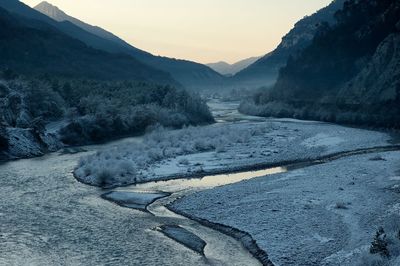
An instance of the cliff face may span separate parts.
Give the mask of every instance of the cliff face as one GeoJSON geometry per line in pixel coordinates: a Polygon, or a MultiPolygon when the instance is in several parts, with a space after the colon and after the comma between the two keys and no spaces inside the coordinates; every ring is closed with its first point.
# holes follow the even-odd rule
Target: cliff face
{"type": "Polygon", "coordinates": [[[370,61],[355,77],[342,86],[337,95],[337,105],[346,110],[352,110],[355,112],[369,115],[366,121],[360,121],[367,123],[372,120],[379,124],[400,127],[400,33],[395,33],[390,35],[383,41],[370,61]]]}
{"type": "Polygon", "coordinates": [[[43,155],[47,151],[54,151],[60,148],[62,145],[55,135],[51,133],[47,133],[40,129],[40,125],[31,116],[23,94],[9,86],[10,85],[0,79],[0,160],[30,157],[43,155]]]}
{"type": "Polygon", "coordinates": [[[338,93],[338,102],[347,105],[359,105],[390,104],[399,99],[400,77],[400,33],[395,33],[390,35],[383,41],[370,61],[356,76],[345,84],[338,93]]]}
{"type": "Polygon", "coordinates": [[[290,58],[286,66],[281,70],[278,81],[272,90],[264,92],[256,97],[255,101],[259,106],[266,106],[262,110],[263,115],[276,115],[278,109],[277,104],[285,106],[285,115],[308,119],[308,118],[347,123],[366,124],[391,127],[400,127],[400,100],[400,0],[352,0],[345,3],[344,8],[335,15],[338,22],[336,26],[323,25],[317,33],[311,45],[306,48],[296,56],[290,58]]]}

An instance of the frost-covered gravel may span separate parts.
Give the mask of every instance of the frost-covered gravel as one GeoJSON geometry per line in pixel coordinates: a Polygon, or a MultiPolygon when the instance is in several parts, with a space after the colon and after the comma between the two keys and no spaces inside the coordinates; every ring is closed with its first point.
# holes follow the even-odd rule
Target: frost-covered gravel
{"type": "MultiPolygon", "coordinates": [[[[358,259],[368,252],[369,246],[378,227],[384,225],[388,217],[397,215],[397,222],[400,218],[400,152],[387,152],[378,154],[360,155],[340,159],[332,162],[256,179],[203,191],[189,195],[174,203],[173,207],[185,213],[217,223],[225,224],[250,233],[262,249],[266,251],[272,261],[278,265],[367,265],[358,259]]],[[[320,136],[306,143],[320,143],[320,136]]],[[[337,150],[336,146],[324,151],[337,150]]],[[[343,141],[340,147],[346,147],[343,141]]]]}
{"type": "Polygon", "coordinates": [[[339,152],[372,147],[389,145],[390,136],[384,133],[323,123],[291,120],[271,120],[266,122],[248,122],[231,124],[226,123],[197,128],[193,128],[175,131],[159,131],[146,137],[143,142],[130,145],[122,145],[114,149],[100,152],[82,159],[75,172],[76,177],[87,184],[100,185],[105,182],[109,185],[131,184],[180,176],[190,176],[222,172],[259,165],[275,164],[282,162],[312,159],[339,152]]]}

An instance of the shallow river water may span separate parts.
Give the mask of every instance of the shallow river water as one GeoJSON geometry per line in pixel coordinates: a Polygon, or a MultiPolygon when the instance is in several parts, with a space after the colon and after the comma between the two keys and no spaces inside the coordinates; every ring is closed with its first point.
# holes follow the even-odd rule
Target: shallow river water
{"type": "MultiPolygon", "coordinates": [[[[164,204],[171,202],[175,197],[198,190],[235,182],[266,174],[262,171],[253,174],[229,175],[203,179],[177,180],[161,183],[151,183],[118,190],[127,191],[157,191],[178,192],[170,197],[159,200],[149,206],[147,212],[122,207],[100,197],[107,191],[81,184],[73,177],[72,172],[81,156],[125,142],[141,141],[141,137],[126,139],[107,144],[82,147],[87,151],[74,154],[53,153],[42,157],[8,162],[0,165],[0,265],[258,265],[259,263],[238,241],[226,235],[171,212],[165,208],[164,204]],[[207,243],[202,256],[160,233],[157,229],[164,225],[178,225],[197,235],[207,243]]],[[[214,110],[218,120],[222,121],[234,112],[236,122],[241,115],[232,110],[231,105],[227,107],[216,104],[226,110],[214,110]]],[[[283,169],[273,169],[273,173],[283,169]]]]}

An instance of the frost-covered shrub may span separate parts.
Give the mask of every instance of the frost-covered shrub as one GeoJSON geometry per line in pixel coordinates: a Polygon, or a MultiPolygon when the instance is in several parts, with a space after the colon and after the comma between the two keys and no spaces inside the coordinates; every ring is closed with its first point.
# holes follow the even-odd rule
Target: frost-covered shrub
{"type": "Polygon", "coordinates": [[[338,209],[348,209],[348,204],[344,202],[338,202],[335,204],[335,208],[338,209]]]}
{"type": "Polygon", "coordinates": [[[387,217],[384,228],[382,227],[378,229],[371,244],[370,248],[367,253],[363,254],[360,259],[359,265],[372,266],[395,266],[399,265],[400,259],[400,216],[396,215],[391,216],[387,217]]]}
{"type": "Polygon", "coordinates": [[[376,233],[376,234],[372,243],[371,242],[370,253],[373,254],[378,254],[383,257],[389,257],[390,255],[388,248],[388,245],[387,236],[383,228],[381,227],[376,233]]]}
{"type": "MultiPolygon", "coordinates": [[[[152,132],[146,135],[142,143],[134,143],[127,145],[123,145],[82,158],[78,166],[75,171],[75,175],[84,182],[96,185],[103,185],[105,176],[108,183],[113,182],[116,184],[129,183],[133,183],[144,180],[148,176],[142,176],[140,173],[146,170],[152,165],[166,159],[191,154],[205,152],[224,152],[228,146],[240,143],[246,143],[255,137],[262,136],[269,132],[269,128],[264,125],[260,125],[250,129],[244,127],[232,129],[230,125],[223,126],[189,127],[179,130],[167,130],[162,127],[155,127],[152,132]]],[[[184,165],[188,165],[189,161],[183,157],[178,163],[184,165]]]]}
{"type": "Polygon", "coordinates": [[[108,169],[103,169],[97,173],[99,185],[103,187],[113,184],[114,180],[113,179],[113,173],[108,169]]]}
{"type": "Polygon", "coordinates": [[[389,254],[393,257],[398,258],[399,261],[400,259],[400,216],[396,215],[392,215],[386,219],[385,226],[387,236],[388,248],[389,254]]]}
{"type": "Polygon", "coordinates": [[[247,100],[242,102],[241,103],[238,109],[241,113],[249,115],[261,116],[263,107],[255,104],[252,102],[247,100]]]}
{"type": "Polygon", "coordinates": [[[372,161],[386,161],[386,159],[384,159],[381,155],[377,155],[375,156],[370,158],[369,160],[372,161]]]}
{"type": "Polygon", "coordinates": [[[184,165],[189,165],[190,163],[188,159],[186,158],[181,158],[178,162],[179,164],[184,165]]]}

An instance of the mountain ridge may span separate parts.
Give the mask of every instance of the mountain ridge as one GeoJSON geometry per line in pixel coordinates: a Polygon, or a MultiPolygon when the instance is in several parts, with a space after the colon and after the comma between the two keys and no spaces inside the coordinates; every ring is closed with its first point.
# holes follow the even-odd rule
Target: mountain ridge
{"type": "Polygon", "coordinates": [[[313,14],[305,17],[296,23],[292,29],[283,37],[281,42],[276,49],[269,53],[238,73],[234,77],[234,81],[244,87],[251,87],[255,88],[265,86],[272,86],[277,80],[280,69],[285,66],[287,61],[290,56],[295,56],[300,51],[309,45],[314,37],[320,23],[326,20],[329,24],[334,23],[334,13],[341,8],[346,0],[334,0],[331,4],[319,10],[313,14]]]}
{"type": "Polygon", "coordinates": [[[230,64],[224,61],[214,62],[216,63],[211,63],[205,64],[208,66],[213,69],[217,72],[223,75],[228,76],[232,76],[236,74],[247,67],[255,62],[262,57],[260,56],[256,57],[252,57],[241,60],[232,64],[230,64]]]}
{"type": "Polygon", "coordinates": [[[32,8],[36,10],[59,22],[68,21],[80,27],[81,28],[98,36],[118,43],[122,45],[129,46],[126,42],[110,32],[105,30],[98,26],[93,26],[80,20],[68,15],[63,11],[57,7],[46,1],[45,0],[32,8]]]}
{"type": "MultiPolygon", "coordinates": [[[[72,17],[68,15],[70,20],[61,22],[62,23],[68,23],[82,30],[81,32],[71,31],[63,29],[65,33],[77,38],[89,45],[95,48],[110,52],[121,53],[126,53],[134,57],[138,60],[157,69],[170,73],[173,78],[186,87],[190,89],[222,88],[227,81],[224,76],[216,72],[207,66],[187,60],[183,60],[153,55],[145,51],[139,49],[125,42],[121,38],[117,41],[105,39],[97,35],[98,31],[94,30],[94,26],[85,23],[86,30],[82,28],[85,25],[80,24],[78,19],[71,19],[72,17]],[[94,41],[93,35],[96,37],[94,41]],[[75,21],[78,25],[74,24],[75,21]]],[[[8,8],[21,12],[22,7],[17,8],[13,7],[8,4],[8,8]]],[[[19,3],[21,7],[21,3],[16,0],[3,0],[7,2],[19,3]]],[[[34,9],[33,10],[50,19],[50,17],[34,9]]],[[[4,2],[0,4],[1,5],[5,6],[4,2]]],[[[39,15],[35,14],[36,18],[39,15]]],[[[66,14],[63,10],[62,12],[66,14]]]]}
{"type": "Polygon", "coordinates": [[[52,25],[42,21],[28,18],[8,11],[0,7],[0,67],[5,68],[9,68],[21,74],[28,75],[32,75],[51,74],[57,76],[106,80],[133,80],[144,81],[161,84],[180,85],[167,73],[144,64],[128,55],[110,53],[92,48],[80,41],[65,34],[52,25]]]}

